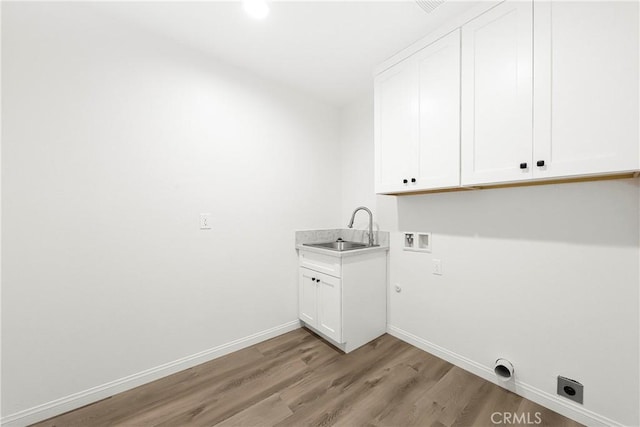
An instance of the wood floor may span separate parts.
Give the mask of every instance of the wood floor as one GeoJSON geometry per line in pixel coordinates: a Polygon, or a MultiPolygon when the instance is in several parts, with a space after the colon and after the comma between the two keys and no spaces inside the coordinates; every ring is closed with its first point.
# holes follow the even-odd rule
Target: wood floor
{"type": "Polygon", "coordinates": [[[574,422],[388,335],[383,336],[346,356],[306,329],[300,329],[278,337],[37,424],[37,426],[262,426],[492,426],[494,421],[501,426],[532,424],[542,426],[580,426],[574,422]]]}

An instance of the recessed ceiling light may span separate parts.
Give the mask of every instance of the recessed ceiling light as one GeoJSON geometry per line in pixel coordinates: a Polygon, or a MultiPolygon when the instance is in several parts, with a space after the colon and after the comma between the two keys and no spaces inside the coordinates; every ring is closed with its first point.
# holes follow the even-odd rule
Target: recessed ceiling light
{"type": "Polygon", "coordinates": [[[265,0],[243,0],[243,6],[248,15],[255,19],[264,19],[269,13],[269,8],[265,0]]]}

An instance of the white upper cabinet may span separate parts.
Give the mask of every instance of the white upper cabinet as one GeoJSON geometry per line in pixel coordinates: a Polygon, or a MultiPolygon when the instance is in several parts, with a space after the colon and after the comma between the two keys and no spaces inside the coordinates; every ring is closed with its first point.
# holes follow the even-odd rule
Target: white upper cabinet
{"type": "Polygon", "coordinates": [[[466,24],[462,28],[462,166],[461,177],[463,185],[485,184],[526,180],[531,178],[533,101],[533,60],[533,7],[531,1],[507,0],[466,24]]]}
{"type": "Polygon", "coordinates": [[[625,172],[640,169],[639,136],[639,51],[638,2],[632,1],[564,2],[536,2],[534,9],[535,58],[533,175],[537,178],[548,178],[625,172]]]}
{"type": "Polygon", "coordinates": [[[456,30],[419,51],[412,56],[377,76],[375,82],[375,136],[376,158],[376,193],[397,193],[459,186],[460,120],[460,31],[456,30]]]}
{"type": "Polygon", "coordinates": [[[402,189],[408,183],[413,171],[413,163],[417,153],[418,123],[418,74],[412,60],[406,60],[376,77],[375,84],[374,118],[375,126],[375,148],[376,192],[381,193],[402,189]]]}
{"type": "Polygon", "coordinates": [[[415,175],[417,179],[416,186],[420,189],[429,189],[453,187],[459,186],[460,181],[460,30],[456,31],[423,49],[414,56],[419,74],[419,114],[418,163],[415,175]]]}
{"type": "Polygon", "coordinates": [[[477,186],[595,176],[623,174],[640,171],[640,3],[636,1],[554,1],[507,0],[489,6],[461,19],[399,54],[395,66],[390,60],[375,81],[376,192],[391,194],[467,186],[477,186]]]}

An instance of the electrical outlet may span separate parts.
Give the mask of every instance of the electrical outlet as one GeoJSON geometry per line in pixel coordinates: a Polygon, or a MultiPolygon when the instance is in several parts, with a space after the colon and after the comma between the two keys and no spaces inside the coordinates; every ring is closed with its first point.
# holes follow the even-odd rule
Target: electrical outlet
{"type": "Polygon", "coordinates": [[[209,213],[201,213],[200,216],[200,229],[211,229],[211,217],[210,219],[211,214],[209,213]]]}
{"type": "Polygon", "coordinates": [[[441,260],[439,259],[434,259],[432,260],[433,264],[433,272],[431,272],[435,275],[442,275],[443,273],[441,260]]]}

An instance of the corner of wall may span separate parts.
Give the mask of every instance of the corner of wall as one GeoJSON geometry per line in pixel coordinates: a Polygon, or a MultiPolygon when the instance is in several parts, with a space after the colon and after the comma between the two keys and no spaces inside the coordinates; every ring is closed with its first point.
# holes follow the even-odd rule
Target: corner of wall
{"type": "MultiPolygon", "coordinates": [[[[2,74],[2,14],[3,2],[0,1],[0,242],[2,241],[2,119],[2,74]]],[[[0,244],[0,332],[2,329],[2,245],[0,244]]],[[[0,338],[0,418],[2,415],[2,387],[1,383],[2,373],[2,341],[0,338]]]]}

